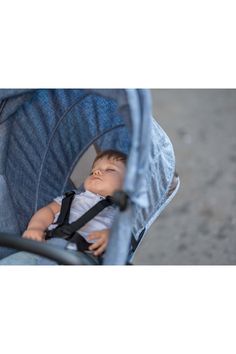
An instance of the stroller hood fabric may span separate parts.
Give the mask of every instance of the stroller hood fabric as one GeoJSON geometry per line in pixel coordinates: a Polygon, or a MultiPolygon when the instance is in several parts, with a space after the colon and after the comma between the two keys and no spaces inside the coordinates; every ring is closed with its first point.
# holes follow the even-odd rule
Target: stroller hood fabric
{"type": "MultiPolygon", "coordinates": [[[[125,180],[123,188],[129,199],[128,207],[122,212],[118,212],[111,231],[109,245],[105,255],[104,264],[125,264],[133,255],[130,251],[131,234],[138,240],[143,236],[151,224],[169,202],[167,193],[174,175],[175,161],[172,145],[167,135],[152,117],[150,95],[148,90],[62,89],[48,89],[26,90],[0,90],[0,228],[1,232],[22,233],[33,213],[56,197],[74,188],[70,178],[72,171],[80,158],[93,143],[97,151],[109,149],[119,150],[128,154],[128,159],[125,180]]],[[[0,248],[0,257],[6,256],[12,251],[0,248]]]]}

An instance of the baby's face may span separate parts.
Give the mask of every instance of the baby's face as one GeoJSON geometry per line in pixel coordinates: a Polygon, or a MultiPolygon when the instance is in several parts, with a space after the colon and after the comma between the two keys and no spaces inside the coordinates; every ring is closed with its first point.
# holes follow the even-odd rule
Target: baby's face
{"type": "Polygon", "coordinates": [[[84,183],[84,189],[97,194],[103,195],[101,196],[113,195],[115,191],[122,188],[125,172],[125,166],[123,162],[118,160],[118,161],[111,158],[109,159],[105,157],[96,161],[92,169],[91,173],[86,179],[84,183]]]}

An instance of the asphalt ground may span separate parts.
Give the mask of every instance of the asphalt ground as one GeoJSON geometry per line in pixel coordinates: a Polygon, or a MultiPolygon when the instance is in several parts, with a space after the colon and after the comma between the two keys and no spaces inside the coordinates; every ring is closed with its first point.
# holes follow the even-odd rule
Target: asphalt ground
{"type": "Polygon", "coordinates": [[[181,179],[181,186],[175,198],[152,225],[136,253],[134,264],[152,265],[219,265],[236,264],[236,127],[236,89],[158,89],[152,91],[154,117],[168,134],[173,144],[176,155],[177,169],[181,179]]]}

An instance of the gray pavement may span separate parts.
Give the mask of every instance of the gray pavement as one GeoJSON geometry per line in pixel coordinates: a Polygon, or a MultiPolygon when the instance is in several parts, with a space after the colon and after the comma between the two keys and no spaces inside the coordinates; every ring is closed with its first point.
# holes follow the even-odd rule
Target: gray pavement
{"type": "Polygon", "coordinates": [[[153,224],[139,248],[133,264],[171,265],[210,264],[215,265],[236,264],[236,127],[236,90],[223,90],[219,89],[201,90],[190,89],[166,90],[152,90],[153,102],[153,115],[171,138],[176,153],[177,167],[181,180],[181,186],[177,196],[153,224]]]}

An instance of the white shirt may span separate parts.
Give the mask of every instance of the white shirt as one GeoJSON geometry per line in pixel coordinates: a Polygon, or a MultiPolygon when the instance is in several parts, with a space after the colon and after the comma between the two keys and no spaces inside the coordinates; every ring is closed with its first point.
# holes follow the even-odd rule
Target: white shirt
{"type": "MultiPolygon", "coordinates": [[[[90,209],[97,203],[101,200],[106,198],[100,195],[96,194],[89,191],[86,191],[75,195],[71,205],[70,213],[69,218],[69,224],[75,221],[86,212],[90,209]]],[[[87,241],[91,243],[96,241],[88,241],[87,239],[88,235],[92,232],[111,228],[112,223],[116,212],[116,210],[113,206],[109,206],[104,209],[98,214],[79,230],[80,235],[84,237],[87,241]]],[[[61,205],[63,197],[65,196],[61,196],[54,199],[54,201],[61,205]]],[[[50,230],[54,229],[57,225],[51,224],[48,229],[50,230]]],[[[55,216],[54,221],[55,222],[57,221],[59,214],[58,212],[55,216]]]]}

